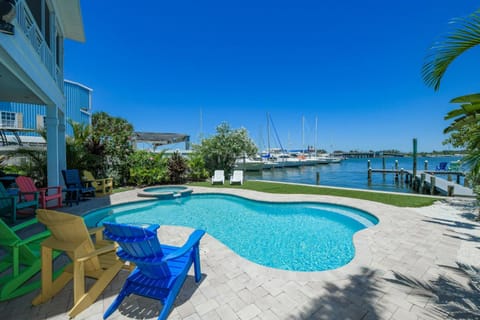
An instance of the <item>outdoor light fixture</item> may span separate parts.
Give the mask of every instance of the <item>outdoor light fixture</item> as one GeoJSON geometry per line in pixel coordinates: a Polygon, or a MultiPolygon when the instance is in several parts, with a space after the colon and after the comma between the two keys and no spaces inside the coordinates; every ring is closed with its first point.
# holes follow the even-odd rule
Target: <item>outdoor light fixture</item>
{"type": "Polygon", "coordinates": [[[10,23],[15,17],[15,0],[0,0],[0,32],[3,33],[11,35],[15,34],[14,33],[14,25],[10,23]]]}

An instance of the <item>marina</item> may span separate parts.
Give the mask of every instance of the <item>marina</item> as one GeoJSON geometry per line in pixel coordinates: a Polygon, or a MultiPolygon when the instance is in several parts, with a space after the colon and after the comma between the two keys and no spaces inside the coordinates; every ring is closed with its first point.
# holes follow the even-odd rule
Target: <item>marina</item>
{"type": "MultiPolygon", "coordinates": [[[[430,194],[430,190],[431,176],[435,177],[435,189],[438,194],[448,195],[448,185],[454,185],[454,196],[471,196],[469,191],[464,192],[465,177],[463,170],[453,171],[428,169],[438,167],[440,163],[457,161],[461,157],[451,156],[443,157],[418,157],[418,163],[423,164],[423,169],[427,162],[427,170],[417,170],[415,181],[422,182],[421,174],[425,172],[425,178],[421,189],[413,188],[406,176],[412,177],[413,157],[387,158],[376,158],[366,159],[362,158],[346,159],[338,163],[331,163],[327,165],[319,165],[284,168],[276,168],[272,170],[252,171],[245,171],[246,180],[263,180],[304,184],[381,191],[408,193],[416,193],[420,191],[430,194]],[[369,166],[373,169],[369,180],[368,175],[369,166]]],[[[467,186],[466,190],[471,190],[467,186]]]]}

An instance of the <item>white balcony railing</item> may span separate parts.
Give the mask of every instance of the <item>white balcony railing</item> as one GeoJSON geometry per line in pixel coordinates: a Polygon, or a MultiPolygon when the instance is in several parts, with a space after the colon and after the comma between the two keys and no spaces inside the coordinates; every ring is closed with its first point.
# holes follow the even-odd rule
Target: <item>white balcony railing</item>
{"type": "Polygon", "coordinates": [[[63,73],[62,69],[55,64],[56,58],[48,46],[41,31],[37,25],[33,16],[24,0],[19,0],[16,5],[17,19],[18,24],[27,38],[28,38],[33,48],[37,53],[48,71],[62,92],[64,84],[63,73]]]}

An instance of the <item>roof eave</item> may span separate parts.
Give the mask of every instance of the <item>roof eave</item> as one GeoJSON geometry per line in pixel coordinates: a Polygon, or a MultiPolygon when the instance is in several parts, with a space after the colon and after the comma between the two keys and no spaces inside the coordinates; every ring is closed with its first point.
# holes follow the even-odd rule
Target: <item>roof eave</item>
{"type": "Polygon", "coordinates": [[[53,0],[52,2],[63,32],[64,37],[69,39],[74,40],[81,42],[85,42],[85,34],[84,29],[81,9],[80,4],[80,0],[53,0]]]}

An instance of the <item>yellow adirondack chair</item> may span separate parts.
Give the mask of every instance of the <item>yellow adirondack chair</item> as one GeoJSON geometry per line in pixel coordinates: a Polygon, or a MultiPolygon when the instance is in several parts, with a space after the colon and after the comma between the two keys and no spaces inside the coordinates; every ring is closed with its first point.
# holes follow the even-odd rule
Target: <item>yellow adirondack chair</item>
{"type": "Polygon", "coordinates": [[[110,241],[103,240],[101,234],[101,228],[96,228],[96,240],[94,244],[82,217],[52,210],[37,209],[37,220],[46,225],[52,235],[41,243],[42,268],[41,279],[41,293],[32,301],[33,305],[44,303],[57,294],[69,281],[73,279],[74,304],[68,313],[70,317],[74,317],[92,304],[125,264],[115,255],[116,245],[110,241]],[[64,251],[73,262],[64,269],[62,274],[56,280],[52,279],[52,249],[64,251]],[[85,277],[98,279],[85,293],[85,277]]]}
{"type": "Polygon", "coordinates": [[[91,182],[93,187],[95,187],[96,191],[96,192],[105,194],[107,193],[111,193],[113,189],[113,178],[108,178],[96,179],[90,171],[85,170],[82,172],[83,176],[83,180],[86,181],[91,182]]]}

